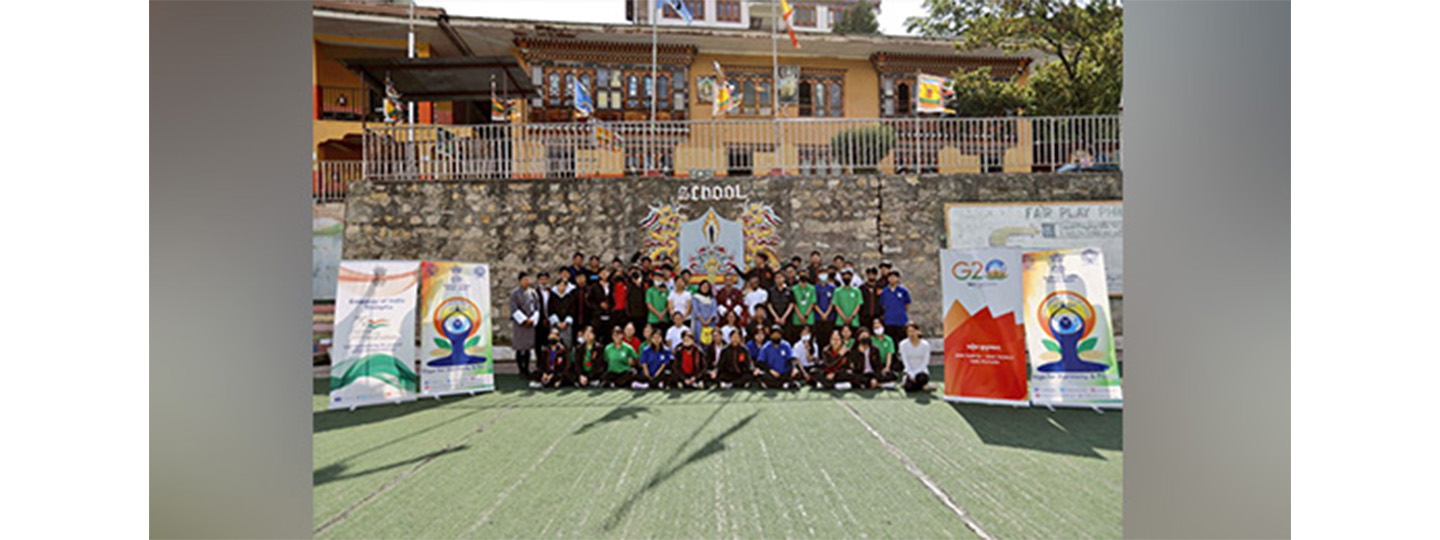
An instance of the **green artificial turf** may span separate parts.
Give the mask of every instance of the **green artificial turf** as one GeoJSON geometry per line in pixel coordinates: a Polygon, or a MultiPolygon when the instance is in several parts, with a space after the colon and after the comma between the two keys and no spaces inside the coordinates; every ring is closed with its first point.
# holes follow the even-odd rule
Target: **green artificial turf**
{"type": "Polygon", "coordinates": [[[973,538],[978,536],[942,498],[947,497],[981,530],[996,538],[1105,538],[1121,536],[1122,413],[950,404],[938,392],[910,397],[899,391],[733,391],[530,390],[514,375],[499,375],[497,392],[339,411],[325,411],[326,380],[315,381],[314,522],[317,537],[361,538],[716,537],[858,537],[973,538]]]}

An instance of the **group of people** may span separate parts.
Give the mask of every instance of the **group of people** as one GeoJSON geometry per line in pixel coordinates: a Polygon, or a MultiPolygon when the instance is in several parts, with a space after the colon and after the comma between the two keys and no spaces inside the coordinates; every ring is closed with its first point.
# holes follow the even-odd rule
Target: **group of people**
{"type": "Polygon", "coordinates": [[[570,264],[555,271],[523,272],[508,301],[518,370],[537,387],[725,388],[902,388],[908,392],[933,390],[927,373],[931,348],[909,316],[910,292],[901,282],[901,275],[887,262],[860,272],[843,256],[837,255],[826,265],[818,252],[811,252],[808,265],[799,256],[778,267],[763,253],[748,270],[731,265],[722,276],[695,276],[687,269],[678,269],[672,258],[633,256],[629,265],[617,257],[605,266],[599,257],[576,252],[570,264]]]}

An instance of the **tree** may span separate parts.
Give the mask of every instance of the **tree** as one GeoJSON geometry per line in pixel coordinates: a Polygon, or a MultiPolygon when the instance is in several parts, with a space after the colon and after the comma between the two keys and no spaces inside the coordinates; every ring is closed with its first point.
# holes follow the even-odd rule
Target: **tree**
{"type": "Polygon", "coordinates": [[[1026,113],[1042,115],[1110,114],[1118,112],[1122,80],[1123,8],[1118,0],[924,0],[929,17],[913,17],[906,20],[907,30],[931,37],[953,37],[959,49],[996,48],[1014,52],[1032,49],[1041,51],[1055,59],[1035,67],[1029,81],[1031,101],[1026,113]]]}
{"type": "Polygon", "coordinates": [[[832,34],[880,35],[880,31],[878,22],[875,15],[874,6],[867,2],[863,1],[843,11],[840,18],[832,29],[832,34]]]}
{"type": "Polygon", "coordinates": [[[992,76],[990,67],[986,66],[970,71],[961,70],[952,74],[954,82],[953,87],[954,93],[947,101],[947,106],[955,111],[956,116],[967,117],[987,117],[1012,115],[1029,106],[1032,100],[1030,87],[1017,84],[1012,80],[997,80],[992,76]]]}

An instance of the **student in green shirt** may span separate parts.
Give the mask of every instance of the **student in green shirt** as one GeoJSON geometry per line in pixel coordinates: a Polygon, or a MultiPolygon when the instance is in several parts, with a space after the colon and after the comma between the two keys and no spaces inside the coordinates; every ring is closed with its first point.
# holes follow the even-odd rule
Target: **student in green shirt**
{"type": "Polygon", "coordinates": [[[791,323],[797,326],[808,326],[814,323],[814,311],[817,300],[817,292],[808,275],[801,275],[797,284],[792,289],[796,304],[791,323]]]}
{"type": "Polygon", "coordinates": [[[837,313],[837,323],[844,327],[858,327],[860,323],[860,311],[863,304],[863,293],[851,283],[853,274],[849,268],[841,271],[841,281],[843,285],[834,292],[832,303],[837,313]]]}
{"type": "Polygon", "coordinates": [[[647,321],[649,325],[659,329],[669,321],[667,315],[669,290],[665,287],[663,278],[656,272],[652,277],[652,286],[647,289],[645,297],[648,313],[647,321]]]}
{"type": "Polygon", "coordinates": [[[873,345],[879,352],[881,361],[888,371],[895,368],[894,357],[896,350],[896,345],[893,339],[885,333],[884,325],[882,321],[877,320],[874,324],[875,331],[872,334],[872,341],[873,345]]]}
{"type": "Polygon", "coordinates": [[[639,355],[623,338],[623,331],[618,327],[613,330],[612,343],[606,347],[603,354],[606,365],[606,371],[602,377],[605,385],[609,387],[626,387],[634,380],[634,370],[632,366],[638,361],[639,355]]]}

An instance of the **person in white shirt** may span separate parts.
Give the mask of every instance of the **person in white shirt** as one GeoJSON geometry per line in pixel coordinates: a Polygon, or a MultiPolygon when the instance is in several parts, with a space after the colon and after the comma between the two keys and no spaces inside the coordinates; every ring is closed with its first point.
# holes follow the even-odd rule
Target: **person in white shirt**
{"type": "Polygon", "coordinates": [[[919,326],[911,322],[907,327],[907,338],[898,345],[898,351],[904,365],[905,374],[902,386],[907,393],[923,391],[928,392],[933,391],[934,387],[929,384],[928,368],[931,354],[931,345],[922,339],[919,326]]]}
{"type": "Polygon", "coordinates": [[[684,334],[689,330],[684,323],[681,315],[678,311],[672,314],[673,320],[673,324],[666,332],[665,339],[669,348],[673,351],[681,344],[684,334]]]}
{"type": "Polygon", "coordinates": [[[678,284],[675,288],[671,290],[668,296],[668,309],[671,314],[680,314],[681,316],[676,325],[690,320],[692,312],[691,302],[694,296],[682,285],[678,284]]]}
{"type": "Polygon", "coordinates": [[[812,339],[810,326],[804,326],[801,330],[801,334],[797,340],[791,344],[792,353],[804,381],[807,385],[812,383],[816,366],[814,361],[817,357],[815,345],[812,339]]]}
{"type": "Polygon", "coordinates": [[[748,282],[746,287],[747,291],[744,296],[744,302],[747,312],[749,318],[754,318],[757,309],[764,309],[764,305],[768,302],[769,295],[765,289],[759,286],[758,278],[751,277],[748,282]]]}

